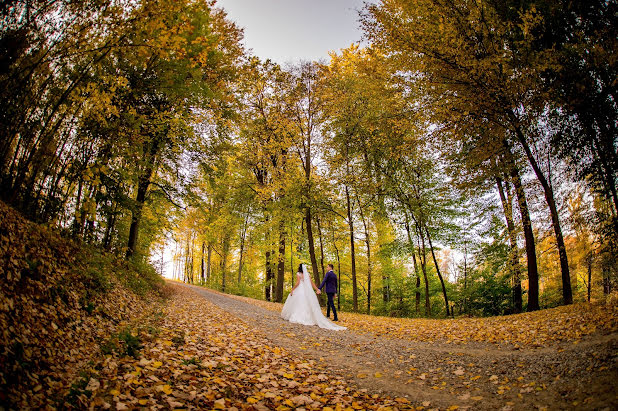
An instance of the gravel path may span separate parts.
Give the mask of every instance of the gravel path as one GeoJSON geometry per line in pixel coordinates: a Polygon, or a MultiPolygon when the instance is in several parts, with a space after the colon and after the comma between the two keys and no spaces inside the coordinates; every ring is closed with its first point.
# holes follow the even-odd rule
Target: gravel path
{"type": "MultiPolygon", "coordinates": [[[[536,409],[618,409],[616,386],[618,379],[618,335],[591,336],[578,344],[561,344],[553,347],[533,350],[504,349],[488,344],[470,343],[463,345],[455,345],[440,341],[429,343],[417,343],[350,331],[332,331],[290,323],[281,319],[278,313],[201,287],[177,284],[189,288],[252,327],[275,345],[283,347],[304,357],[320,360],[335,373],[343,375],[362,389],[377,393],[408,398],[412,403],[429,408],[446,409],[454,405],[462,409],[521,410],[536,409]]],[[[345,312],[339,316],[345,326],[345,312]]]]}

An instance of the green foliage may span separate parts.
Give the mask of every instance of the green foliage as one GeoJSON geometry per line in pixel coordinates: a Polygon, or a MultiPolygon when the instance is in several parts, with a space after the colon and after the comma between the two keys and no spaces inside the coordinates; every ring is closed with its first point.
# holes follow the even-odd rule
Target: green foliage
{"type": "Polygon", "coordinates": [[[193,357],[189,359],[183,359],[182,362],[183,365],[199,365],[200,363],[199,359],[195,357],[193,357]]]}
{"type": "Polygon", "coordinates": [[[463,289],[461,282],[457,301],[455,300],[458,305],[462,305],[465,298],[466,306],[466,314],[477,316],[491,316],[508,314],[512,312],[511,292],[510,279],[507,275],[496,275],[492,272],[487,270],[475,270],[471,272],[466,289],[463,289]]]}
{"type": "Polygon", "coordinates": [[[64,401],[74,407],[78,407],[80,404],[79,397],[83,395],[90,399],[92,392],[86,389],[90,379],[97,376],[92,370],[83,370],[79,372],[79,377],[71,386],[68,393],[64,399],[64,401]]]}
{"type": "Polygon", "coordinates": [[[141,341],[138,332],[133,330],[129,327],[127,327],[120,331],[120,332],[109,337],[109,339],[103,342],[100,347],[101,351],[104,355],[110,355],[115,354],[121,356],[129,356],[135,358],[137,358],[139,351],[142,347],[141,341]]]}

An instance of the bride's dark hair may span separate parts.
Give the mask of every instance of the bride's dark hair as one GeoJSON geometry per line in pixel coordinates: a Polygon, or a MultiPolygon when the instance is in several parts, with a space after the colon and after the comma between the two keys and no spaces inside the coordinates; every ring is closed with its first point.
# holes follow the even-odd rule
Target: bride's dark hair
{"type": "Polygon", "coordinates": [[[303,273],[303,267],[302,269],[303,264],[301,264],[303,263],[299,264],[298,271],[299,273],[303,273]]]}

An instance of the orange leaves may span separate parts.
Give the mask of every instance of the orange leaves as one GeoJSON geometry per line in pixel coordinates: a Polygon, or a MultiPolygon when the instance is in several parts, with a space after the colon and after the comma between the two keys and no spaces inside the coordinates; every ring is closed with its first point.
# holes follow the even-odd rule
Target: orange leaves
{"type": "Polygon", "coordinates": [[[147,305],[124,287],[110,273],[118,268],[112,258],[84,249],[40,226],[25,221],[3,203],[0,203],[0,299],[0,352],[0,362],[3,370],[0,381],[3,386],[0,402],[11,404],[10,408],[42,408],[59,398],[65,397],[67,403],[77,405],[82,391],[97,392],[101,387],[101,382],[87,364],[101,355],[101,342],[125,326],[127,322],[147,312],[147,305]]]}
{"type": "Polygon", "coordinates": [[[128,357],[107,360],[99,378],[103,387],[92,400],[92,405],[106,403],[113,407],[125,407],[151,406],[157,404],[172,408],[181,407],[208,409],[244,409],[249,405],[257,409],[294,409],[300,407],[308,409],[376,409],[382,406],[396,406],[401,409],[403,403],[351,390],[342,378],[330,375],[315,361],[301,358],[271,343],[246,324],[203,299],[192,291],[181,287],[174,287],[175,292],[166,311],[166,317],[158,327],[158,338],[146,341],[139,360],[128,357]],[[182,341],[177,337],[183,335],[182,341]]]}
{"type": "MultiPolygon", "coordinates": [[[[512,344],[515,348],[534,347],[544,347],[559,342],[570,342],[577,344],[581,338],[598,332],[609,333],[618,331],[618,306],[609,304],[584,304],[565,306],[528,313],[498,317],[454,319],[418,319],[382,317],[343,312],[340,316],[345,326],[356,332],[365,333],[418,342],[444,341],[448,343],[463,344],[470,342],[489,342],[497,345],[512,344]]],[[[283,305],[244,297],[230,296],[273,311],[280,311],[283,305]]]]}

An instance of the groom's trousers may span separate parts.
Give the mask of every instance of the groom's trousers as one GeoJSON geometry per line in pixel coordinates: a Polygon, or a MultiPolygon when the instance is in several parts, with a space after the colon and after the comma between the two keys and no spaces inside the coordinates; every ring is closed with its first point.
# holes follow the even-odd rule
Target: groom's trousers
{"type": "Polygon", "coordinates": [[[337,314],[333,300],[335,293],[327,293],[328,300],[327,305],[327,317],[330,317],[330,311],[331,307],[333,311],[333,316],[334,320],[337,320],[337,314]]]}

